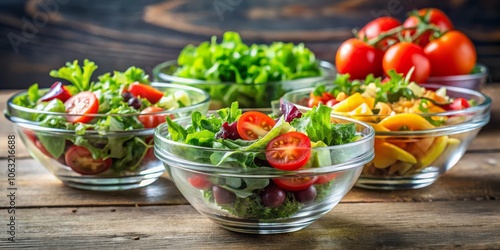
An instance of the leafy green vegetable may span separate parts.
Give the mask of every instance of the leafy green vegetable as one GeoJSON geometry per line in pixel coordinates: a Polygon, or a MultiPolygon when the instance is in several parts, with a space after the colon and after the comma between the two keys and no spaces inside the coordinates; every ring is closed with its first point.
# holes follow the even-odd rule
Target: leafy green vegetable
{"type": "Polygon", "coordinates": [[[207,90],[213,100],[221,101],[226,107],[234,101],[238,101],[241,107],[262,107],[269,106],[268,99],[271,95],[275,100],[285,93],[278,85],[270,87],[262,84],[263,83],[284,81],[309,77],[321,76],[322,73],[315,55],[303,44],[295,45],[291,43],[275,42],[269,45],[261,44],[245,45],[237,32],[225,32],[221,42],[217,43],[217,37],[213,36],[211,41],[203,42],[197,46],[187,45],[181,52],[177,60],[179,67],[173,74],[179,77],[202,80],[210,82],[231,82],[235,84],[225,86],[208,84],[198,86],[207,90]]]}
{"type": "Polygon", "coordinates": [[[80,91],[86,91],[91,88],[91,84],[90,80],[93,73],[97,68],[97,65],[93,62],[92,62],[87,59],[84,60],[83,68],[78,64],[78,60],[74,60],[73,63],[67,62],[66,66],[62,67],[58,70],[52,70],[49,75],[56,78],[61,78],[66,80],[70,82],[80,91]]]}
{"type": "Polygon", "coordinates": [[[331,122],[331,116],[332,108],[324,105],[320,105],[304,113],[301,118],[296,119],[291,122],[292,127],[295,127],[297,131],[306,133],[312,142],[322,141],[327,145],[338,145],[347,143],[353,141],[356,137],[356,128],[353,123],[343,124],[336,124],[331,122]]]}

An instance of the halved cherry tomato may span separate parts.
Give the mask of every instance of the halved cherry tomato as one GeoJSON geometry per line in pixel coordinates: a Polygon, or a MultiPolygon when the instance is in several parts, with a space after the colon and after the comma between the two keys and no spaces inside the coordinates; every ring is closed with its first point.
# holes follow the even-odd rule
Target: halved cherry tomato
{"type": "Polygon", "coordinates": [[[371,73],[377,76],[381,76],[383,72],[382,69],[382,60],[384,53],[383,51],[370,46],[366,43],[358,39],[352,38],[342,43],[338,49],[336,55],[335,62],[338,73],[343,74],[349,73],[351,79],[365,79],[367,75],[371,73]]]}
{"type": "MultiPolygon", "coordinates": [[[[366,24],[358,33],[358,38],[363,41],[372,39],[376,37],[382,33],[388,31],[401,25],[400,21],[396,18],[384,16],[385,17],[380,17],[373,20],[366,24]]],[[[384,39],[376,44],[375,46],[379,48],[385,48],[389,44],[390,40],[397,40],[396,36],[393,38],[388,38],[384,39]]]]}
{"type": "Polygon", "coordinates": [[[84,123],[91,121],[93,117],[87,115],[95,114],[98,112],[99,102],[97,98],[94,93],[88,91],[84,91],[77,94],[68,99],[64,104],[67,112],[69,114],[82,115],[80,116],[68,116],[67,119],[70,122],[75,123],[79,122],[84,123]]]}
{"type": "Polygon", "coordinates": [[[137,82],[133,82],[129,87],[128,90],[130,93],[136,97],[146,98],[147,100],[153,104],[157,103],[163,96],[163,92],[148,85],[137,82]]]}
{"type": "Polygon", "coordinates": [[[338,174],[336,173],[331,173],[333,174],[329,174],[318,176],[317,182],[316,180],[315,184],[323,184],[328,182],[332,180],[338,176],[338,174]]]}
{"type": "Polygon", "coordinates": [[[245,140],[254,140],[264,136],[273,128],[276,123],[272,118],[265,114],[260,112],[254,111],[250,111],[243,113],[237,122],[237,130],[239,135],[245,140]]]}
{"type": "Polygon", "coordinates": [[[50,89],[45,95],[40,98],[40,101],[44,102],[52,100],[57,98],[63,102],[64,102],[69,99],[71,95],[67,88],[62,83],[58,81],[53,84],[50,89]]]}
{"type": "Polygon", "coordinates": [[[310,177],[301,177],[291,178],[293,177],[288,178],[284,178],[272,179],[275,184],[280,187],[286,190],[291,191],[298,191],[303,190],[307,188],[316,182],[318,178],[317,176],[312,176],[310,177]]]}
{"type": "Polygon", "coordinates": [[[475,47],[472,41],[463,33],[457,30],[453,30],[445,33],[444,35],[431,41],[425,46],[424,51],[430,61],[431,67],[430,76],[440,76],[463,75],[471,73],[476,63],[477,56],[475,47]]]}
{"type": "Polygon", "coordinates": [[[442,106],[442,108],[448,111],[455,110],[460,110],[465,109],[470,107],[470,103],[464,98],[456,98],[452,103],[442,106]]]}
{"type": "Polygon", "coordinates": [[[311,143],[309,138],[305,134],[298,132],[293,131],[281,135],[275,138],[268,143],[266,147],[266,153],[265,151],[266,158],[270,165],[278,169],[285,170],[295,170],[300,168],[305,165],[308,161],[311,155],[311,143]]]}
{"type": "Polygon", "coordinates": [[[389,49],[388,49],[383,57],[382,65],[385,73],[392,69],[399,73],[406,75],[412,67],[415,67],[410,79],[412,81],[419,83],[425,83],[429,77],[430,71],[430,64],[429,60],[424,52],[423,48],[416,44],[408,42],[401,42],[391,46],[389,49]]]}
{"type": "Polygon", "coordinates": [[[212,188],[212,184],[206,177],[201,175],[196,174],[191,176],[187,179],[190,184],[194,187],[201,190],[208,190],[212,188]]]}
{"type": "Polygon", "coordinates": [[[153,114],[155,113],[164,111],[164,109],[160,108],[161,107],[150,106],[141,111],[139,117],[138,115],[138,120],[143,124],[145,128],[154,128],[160,124],[166,122],[166,116],[168,115],[162,114],[163,115],[157,114],[153,114]]]}
{"type": "MultiPolygon", "coordinates": [[[[428,11],[429,23],[434,25],[438,27],[441,32],[445,32],[454,29],[452,22],[446,14],[440,10],[435,8],[427,8],[418,10],[418,16],[425,17],[428,11]]],[[[432,38],[433,31],[427,31],[422,34],[415,42],[416,43],[423,47],[427,45],[432,38]]],[[[409,16],[403,24],[403,27],[409,28],[411,27],[415,27],[421,22],[419,18],[415,16],[409,16]]],[[[412,29],[408,31],[410,35],[415,35],[416,30],[412,29]]]]}
{"type": "Polygon", "coordinates": [[[67,151],[65,155],[65,160],[67,165],[74,171],[83,175],[93,175],[101,173],[105,171],[111,167],[112,163],[111,157],[105,160],[103,159],[93,159],[90,151],[85,148],[80,146],[72,145],[67,151]]]}

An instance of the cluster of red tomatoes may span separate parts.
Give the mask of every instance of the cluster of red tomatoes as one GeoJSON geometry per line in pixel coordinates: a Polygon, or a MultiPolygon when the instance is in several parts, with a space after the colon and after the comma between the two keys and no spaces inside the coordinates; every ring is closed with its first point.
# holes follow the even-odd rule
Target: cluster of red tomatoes
{"type": "Polygon", "coordinates": [[[377,18],[368,23],[357,33],[355,38],[347,39],[338,49],[335,60],[337,71],[342,74],[349,73],[352,79],[364,79],[369,73],[378,76],[385,76],[390,69],[402,74],[407,74],[413,66],[414,70],[411,76],[411,80],[420,83],[425,83],[430,76],[445,76],[471,74],[476,62],[476,52],[473,42],[463,33],[455,29],[448,16],[439,9],[429,8],[410,12],[408,18],[402,23],[393,17],[383,17],[377,18]]]}

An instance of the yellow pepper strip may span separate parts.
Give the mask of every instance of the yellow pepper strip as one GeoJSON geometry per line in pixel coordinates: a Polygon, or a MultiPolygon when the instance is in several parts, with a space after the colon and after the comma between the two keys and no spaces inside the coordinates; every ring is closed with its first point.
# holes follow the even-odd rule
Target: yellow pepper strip
{"type": "Polygon", "coordinates": [[[413,155],[398,147],[390,143],[387,142],[375,143],[375,157],[373,161],[375,167],[380,168],[385,168],[393,164],[398,160],[412,164],[417,164],[417,159],[413,155]]]}
{"type": "Polygon", "coordinates": [[[411,113],[402,113],[387,117],[380,121],[379,125],[383,126],[392,131],[407,130],[421,130],[434,128],[435,127],[424,118],[417,114],[411,113]]]}
{"type": "Polygon", "coordinates": [[[363,98],[359,92],[357,92],[344,100],[336,104],[332,107],[334,112],[350,112],[352,111],[364,103],[365,99],[363,98]]]}

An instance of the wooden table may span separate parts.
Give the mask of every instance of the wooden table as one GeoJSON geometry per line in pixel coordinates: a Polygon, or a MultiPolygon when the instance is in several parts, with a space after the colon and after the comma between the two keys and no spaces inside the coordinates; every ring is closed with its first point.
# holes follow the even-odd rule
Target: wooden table
{"type": "MultiPolygon", "coordinates": [[[[0,200],[0,248],[34,247],[59,248],[112,248],[119,247],[136,249],[140,248],[191,249],[223,247],[227,249],[294,249],[300,247],[310,249],[330,249],[339,248],[356,249],[389,248],[500,248],[500,238],[500,85],[488,85],[482,91],[497,100],[493,104],[491,121],[480,133],[458,164],[431,186],[417,190],[387,191],[374,191],[355,188],[331,211],[319,220],[303,230],[293,233],[274,235],[249,235],[226,231],[202,216],[190,206],[171,182],[163,178],[147,187],[129,191],[103,192],[84,191],[67,187],[27,154],[21,141],[17,140],[17,158],[15,214],[16,232],[15,243],[8,243],[9,204],[6,159],[7,136],[13,133],[11,124],[2,116],[0,120],[0,154],[1,168],[0,189],[2,193],[0,200]]],[[[11,92],[1,91],[1,110],[5,108],[5,99],[11,92]]]]}

